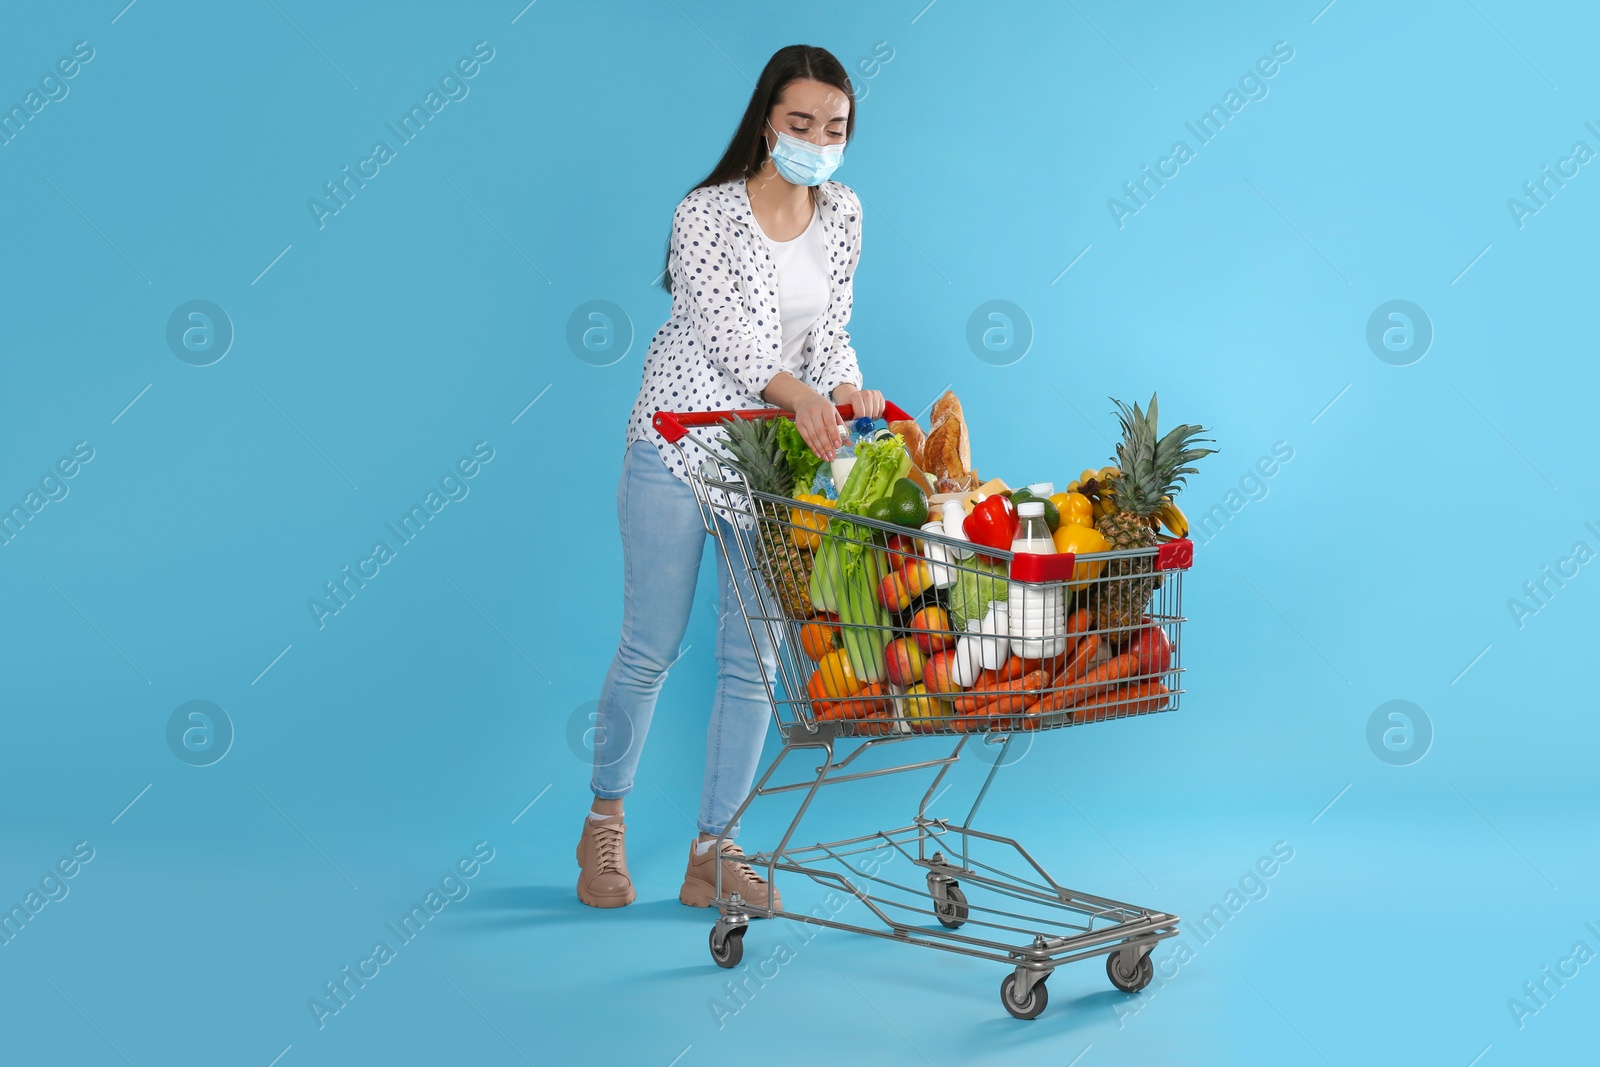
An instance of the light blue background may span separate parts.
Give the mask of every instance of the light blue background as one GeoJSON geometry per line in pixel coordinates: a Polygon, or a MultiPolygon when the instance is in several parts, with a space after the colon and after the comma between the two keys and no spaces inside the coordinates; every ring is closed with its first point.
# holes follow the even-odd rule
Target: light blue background
{"type": "MultiPolygon", "coordinates": [[[[1589,8],[1470,0],[1413,4],[805,3],[309,5],[300,0],[214,5],[114,1],[12,10],[0,23],[0,102],[10,107],[82,39],[96,55],[0,154],[6,221],[0,283],[0,502],[9,508],[81,439],[95,456],[0,554],[3,649],[0,904],[11,905],[81,839],[96,855],[0,953],[1,1060],[82,1064],[771,1063],[1534,1063],[1593,1054],[1600,965],[1589,964],[1519,1030],[1506,1003],[1600,926],[1594,702],[1579,671],[1592,657],[1599,578],[1586,565],[1519,628],[1506,602],[1594,534],[1592,244],[1600,196],[1591,163],[1519,228],[1506,203],[1600,124],[1589,8]],[[1042,736],[987,801],[987,826],[1017,834],[1066,884],[1194,917],[1281,840],[1295,858],[1169,981],[1131,1000],[1111,990],[1097,960],[1061,971],[1039,1021],[1004,1016],[994,964],[771,922],[751,929],[745,959],[806,945],[721,1029],[708,1006],[728,977],[707,958],[708,915],[675,902],[700,783],[715,617],[710,573],[628,807],[638,904],[619,913],[583,909],[571,893],[588,767],[568,743],[614,651],[621,608],[614,491],[644,350],[669,308],[657,277],[674,204],[719,156],[767,56],[797,40],[829,47],[863,83],[857,133],[840,174],[866,205],[852,332],[869,383],[915,411],[951,384],[964,401],[981,474],[1062,481],[1109,458],[1110,401],[1160,395],[1164,422],[1203,422],[1221,444],[1183,498],[1197,520],[1280,441],[1294,456],[1201,546],[1185,592],[1187,696],[1179,713],[1042,736]],[[305,1005],[479,840],[495,851],[470,888],[320,1031],[305,1005]],[[495,58],[322,230],[305,205],[481,40],[495,58]],[[305,605],[482,440],[495,458],[323,629],[305,605]],[[225,759],[197,769],[167,748],[168,716],[194,698],[222,705],[237,732],[225,759]],[[222,306],[238,333],[225,359],[195,368],[166,346],[168,316],[194,298],[222,306]],[[1420,763],[1388,766],[1366,744],[1368,716],[1392,698],[1420,705],[1435,735],[1420,763]],[[1435,336],[1420,362],[1394,367],[1366,345],[1368,316],[1394,298],[1423,307],[1435,336]],[[1025,358],[997,367],[967,347],[968,316],[997,298],[1021,307],[1034,335],[1025,358]],[[1209,145],[1184,130],[1280,40],[1294,55],[1209,145]],[[566,343],[569,317],[587,300],[613,301],[631,321],[632,349],[583,360],[566,343]],[[1196,156],[1120,229],[1106,203],[1181,137],[1196,156]]],[[[922,790],[908,780],[828,799],[811,827],[820,838],[900,824],[922,790]]],[[[778,802],[746,818],[746,845],[766,846],[787,814],[778,802]]]]}

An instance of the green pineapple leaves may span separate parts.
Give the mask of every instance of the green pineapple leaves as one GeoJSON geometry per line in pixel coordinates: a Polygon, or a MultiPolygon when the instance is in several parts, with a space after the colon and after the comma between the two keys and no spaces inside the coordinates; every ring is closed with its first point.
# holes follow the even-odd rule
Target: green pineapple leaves
{"type": "Polygon", "coordinates": [[[721,425],[726,431],[725,445],[751,490],[783,496],[789,495],[792,480],[776,419],[744,419],[735,417],[722,420],[721,425]]]}
{"type": "Polygon", "coordinates": [[[1119,508],[1139,514],[1149,514],[1161,505],[1163,496],[1175,496],[1179,487],[1185,487],[1187,475],[1198,472],[1190,464],[1219,450],[1193,447],[1197,443],[1213,441],[1197,436],[1208,431],[1200,425],[1182,424],[1172,429],[1164,436],[1157,438],[1158,396],[1153,392],[1146,412],[1136,403],[1130,406],[1112,397],[1124,439],[1116,447],[1116,459],[1121,475],[1117,496],[1119,508]]]}

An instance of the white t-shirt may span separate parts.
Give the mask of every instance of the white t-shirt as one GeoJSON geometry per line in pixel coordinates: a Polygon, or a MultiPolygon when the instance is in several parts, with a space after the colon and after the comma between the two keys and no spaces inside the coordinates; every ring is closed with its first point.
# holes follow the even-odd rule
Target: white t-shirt
{"type": "Polygon", "coordinates": [[[806,336],[826,310],[829,294],[828,258],[824,241],[824,229],[819,208],[814,208],[813,216],[801,235],[786,241],[775,241],[762,232],[762,236],[777,270],[781,337],[781,368],[797,377],[803,377],[804,364],[803,349],[806,336]]]}

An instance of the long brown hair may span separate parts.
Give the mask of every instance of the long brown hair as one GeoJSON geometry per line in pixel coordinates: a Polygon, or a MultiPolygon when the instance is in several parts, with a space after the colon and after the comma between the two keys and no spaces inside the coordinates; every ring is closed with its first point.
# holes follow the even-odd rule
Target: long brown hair
{"type": "MultiPolygon", "coordinates": [[[[852,139],[856,115],[856,103],[853,87],[844,68],[832,53],[821,47],[806,45],[790,45],[776,51],[766,64],[755,86],[744,114],[723,156],[708,175],[690,190],[703,188],[738,178],[755,176],[769,155],[762,131],[768,115],[789,84],[797,80],[808,79],[832,86],[845,94],[850,103],[846,120],[846,144],[852,139]]],[[[672,291],[669,236],[661,284],[668,292],[672,291]]]]}

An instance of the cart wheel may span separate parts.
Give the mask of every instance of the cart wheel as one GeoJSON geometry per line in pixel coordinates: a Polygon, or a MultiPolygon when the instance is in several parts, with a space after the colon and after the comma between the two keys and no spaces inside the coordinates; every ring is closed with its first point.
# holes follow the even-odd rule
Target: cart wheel
{"type": "Polygon", "coordinates": [[[958,884],[952,881],[947,884],[941,897],[935,899],[934,915],[948,929],[957,929],[965,923],[970,915],[966,897],[958,884]]]}
{"type": "Polygon", "coordinates": [[[1148,953],[1142,954],[1130,972],[1125,963],[1126,956],[1132,951],[1127,949],[1107,955],[1107,973],[1113,985],[1124,992],[1137,993],[1149,984],[1153,976],[1153,964],[1148,953]]]}
{"type": "Polygon", "coordinates": [[[1001,987],[1001,997],[1003,1005],[1014,1018],[1032,1020],[1044,1011],[1048,1000],[1045,980],[1041,979],[1034,984],[1025,1002],[1018,1002],[1014,997],[1016,975],[1015,972],[1005,975],[1001,987]]]}
{"type": "Polygon", "coordinates": [[[714,924],[709,938],[711,954],[714,960],[722,968],[732,968],[738,966],[742,958],[742,941],[747,928],[743,925],[734,927],[722,938],[719,946],[718,931],[719,927],[714,924]]]}

